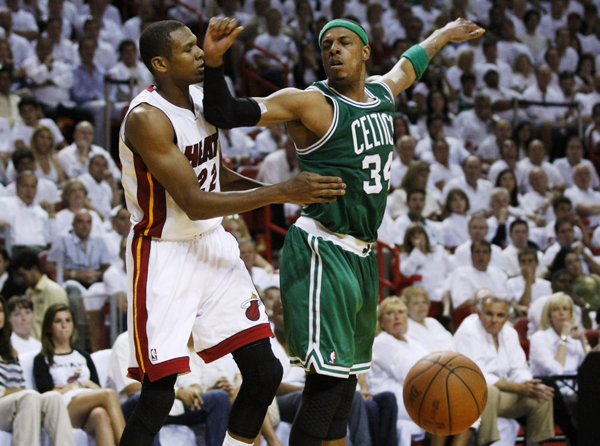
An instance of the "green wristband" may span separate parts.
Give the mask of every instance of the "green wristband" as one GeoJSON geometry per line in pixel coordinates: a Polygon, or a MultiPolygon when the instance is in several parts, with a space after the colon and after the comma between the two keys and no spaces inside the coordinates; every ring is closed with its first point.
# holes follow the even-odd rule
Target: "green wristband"
{"type": "Polygon", "coordinates": [[[412,64],[416,74],[417,79],[420,79],[422,75],[426,69],[429,63],[429,58],[424,48],[417,44],[413,46],[403,53],[402,57],[407,58],[412,64]]]}

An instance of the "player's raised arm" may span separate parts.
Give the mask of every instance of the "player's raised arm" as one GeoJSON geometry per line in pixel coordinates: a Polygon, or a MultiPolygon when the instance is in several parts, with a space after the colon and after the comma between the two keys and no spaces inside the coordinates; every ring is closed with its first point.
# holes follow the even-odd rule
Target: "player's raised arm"
{"type": "Polygon", "coordinates": [[[199,187],[197,178],[188,160],[174,143],[174,131],[170,121],[163,112],[149,105],[142,104],[130,111],[125,128],[126,144],[142,157],[152,174],[173,198],[179,207],[193,220],[207,219],[244,212],[273,203],[288,202],[300,204],[333,201],[339,196],[344,194],[345,185],[339,177],[325,177],[312,173],[304,172],[283,183],[261,187],[247,191],[218,193],[202,191],[199,187]]]}
{"type": "Polygon", "coordinates": [[[435,31],[425,40],[418,45],[415,45],[405,52],[399,61],[382,79],[391,89],[393,94],[396,96],[411,85],[416,79],[420,78],[432,58],[443,46],[449,42],[459,42],[468,40],[479,37],[486,31],[474,23],[464,19],[461,18],[449,23],[441,29],[435,31]]]}

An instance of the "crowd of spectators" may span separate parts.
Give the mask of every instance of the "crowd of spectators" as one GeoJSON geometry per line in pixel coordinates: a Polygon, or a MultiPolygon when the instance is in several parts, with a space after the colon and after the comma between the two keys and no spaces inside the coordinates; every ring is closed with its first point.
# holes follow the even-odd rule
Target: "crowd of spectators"
{"type": "MultiPolygon", "coordinates": [[[[224,59],[231,91],[258,94],[289,86],[303,89],[325,78],[317,36],[327,20],[343,17],[358,21],[368,32],[372,55],[367,64],[367,77],[385,74],[406,50],[452,19],[465,17],[486,27],[485,36],[460,44],[448,44],[434,57],[420,80],[397,97],[389,200],[378,238],[400,250],[399,273],[414,278],[414,286],[380,303],[372,370],[361,376],[349,423],[350,441],[357,446],[407,444],[426,434],[410,420],[402,403],[402,383],[411,365],[433,350],[457,350],[474,360],[482,369],[489,387],[489,402],[474,428],[452,439],[455,445],[465,444],[475,431],[478,444],[514,444],[518,426],[513,418],[527,417],[527,440],[532,444],[555,435],[553,418],[573,444],[577,444],[576,392],[549,377],[575,372],[591,348],[583,331],[597,328],[596,314],[600,306],[600,142],[600,1],[596,0],[252,0],[183,0],[188,7],[167,4],[166,17],[177,19],[199,32],[213,15],[235,18],[245,28],[224,59]],[[528,363],[513,325],[526,320],[530,353],[528,363]],[[250,81],[244,70],[255,71],[266,83],[250,81]]],[[[1,418],[0,429],[31,438],[38,436],[40,423],[59,444],[73,444],[66,425],[84,428],[101,445],[118,443],[124,423],[139,398],[140,384],[124,376],[130,351],[126,332],[109,345],[106,309],[109,300],[125,313],[127,285],[125,255],[131,222],[123,200],[118,161],[106,149],[107,116],[117,120],[131,98],[154,81],[138,56],[137,43],[144,28],[159,18],[157,2],[138,0],[129,16],[107,0],[53,0],[34,2],[4,1],[0,10],[0,235],[5,247],[0,254],[0,338],[0,414],[19,400],[24,412],[1,418]],[[108,386],[104,391],[88,353],[112,346],[108,386]],[[17,356],[40,351],[35,361],[35,381],[43,399],[25,387],[17,356]],[[104,77],[131,82],[112,85],[105,97],[104,77]],[[76,364],[76,370],[63,370],[62,363],[76,364]]],[[[278,274],[262,241],[240,216],[230,216],[222,224],[239,240],[241,256],[252,276],[274,328],[273,347],[287,372],[261,431],[268,445],[281,445],[275,425],[293,419],[304,383],[303,371],[289,367],[283,330],[278,274]]],[[[206,445],[221,445],[229,411],[241,379],[228,358],[207,365],[190,353],[192,373],[177,382],[175,402],[167,423],[190,426],[205,424],[206,445]]],[[[280,182],[299,172],[294,146],[282,124],[266,128],[219,130],[220,149],[231,165],[268,183],[280,182]]],[[[299,207],[287,204],[273,211],[288,225],[299,213],[299,207]]],[[[442,445],[446,438],[433,436],[431,445],[442,445]]]]}

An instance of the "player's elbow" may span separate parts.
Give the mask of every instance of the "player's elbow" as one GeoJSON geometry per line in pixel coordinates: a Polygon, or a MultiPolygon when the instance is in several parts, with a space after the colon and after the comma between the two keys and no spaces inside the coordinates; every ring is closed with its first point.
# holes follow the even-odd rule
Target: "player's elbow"
{"type": "Polygon", "coordinates": [[[204,106],[204,116],[207,122],[218,128],[230,129],[235,127],[235,121],[233,118],[233,112],[226,107],[220,106],[207,105],[205,101],[204,106]]]}

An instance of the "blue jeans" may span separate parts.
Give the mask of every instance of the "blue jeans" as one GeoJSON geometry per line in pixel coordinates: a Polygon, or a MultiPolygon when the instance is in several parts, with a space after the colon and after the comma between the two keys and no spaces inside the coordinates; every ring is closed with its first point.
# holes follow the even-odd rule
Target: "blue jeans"
{"type": "MultiPolygon", "coordinates": [[[[176,416],[168,416],[165,424],[192,426],[200,424],[206,424],[205,440],[206,446],[221,446],[224,440],[226,434],[229,415],[231,407],[228,394],[222,390],[211,390],[202,394],[203,403],[200,410],[189,410],[186,406],[184,414],[176,416]]],[[[121,407],[126,421],[133,411],[139,398],[139,392],[130,397],[121,407]]],[[[161,446],[157,435],[152,446],[161,446]]]]}
{"type": "Polygon", "coordinates": [[[395,394],[392,392],[382,392],[377,394],[373,395],[373,400],[366,400],[364,401],[368,416],[369,424],[369,428],[373,445],[384,446],[397,446],[398,442],[397,435],[397,426],[398,408],[395,394]]]}

